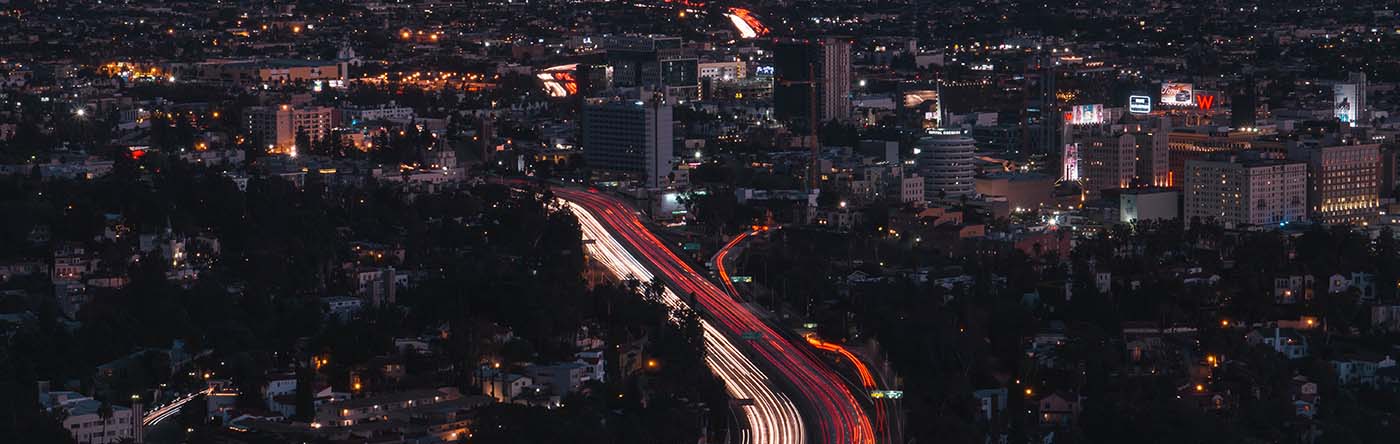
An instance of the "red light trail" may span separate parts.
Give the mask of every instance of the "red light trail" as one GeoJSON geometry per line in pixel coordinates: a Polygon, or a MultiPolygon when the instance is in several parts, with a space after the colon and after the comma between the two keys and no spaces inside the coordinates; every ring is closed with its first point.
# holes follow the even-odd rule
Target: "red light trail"
{"type": "Polygon", "coordinates": [[[582,207],[604,224],[645,262],[655,269],[682,294],[693,294],[698,309],[710,316],[720,331],[728,337],[737,338],[746,335],[759,338],[746,341],[755,360],[766,365],[767,372],[781,378],[795,388],[794,395],[805,403],[815,414],[809,418],[813,442],[846,443],[874,443],[875,437],[871,423],[856,397],[847,389],[839,375],[828,369],[811,355],[785,339],[714,284],[696,272],[668,248],[665,243],[648,230],[631,208],[612,197],[578,190],[555,188],[555,195],[582,207]]]}

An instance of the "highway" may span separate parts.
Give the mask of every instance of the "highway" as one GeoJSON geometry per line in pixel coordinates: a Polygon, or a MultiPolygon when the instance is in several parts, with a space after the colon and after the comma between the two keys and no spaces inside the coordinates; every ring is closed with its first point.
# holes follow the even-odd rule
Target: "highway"
{"type": "Polygon", "coordinates": [[[594,192],[556,187],[553,194],[569,203],[578,217],[586,237],[593,240],[591,253],[619,276],[630,276],[643,281],[650,280],[653,269],[671,286],[663,297],[669,303],[679,306],[685,303],[672,290],[693,296],[698,308],[706,317],[707,364],[723,380],[732,397],[754,401],[744,409],[748,427],[743,441],[755,443],[874,443],[875,437],[871,423],[860,403],[843,382],[841,376],[830,370],[812,355],[786,339],[674,254],[662,241],[649,231],[629,206],[615,198],[594,192]],[[791,399],[783,394],[782,388],[790,388],[791,399]]]}
{"type": "Polygon", "coordinates": [[[213,387],[194,392],[148,412],[144,416],[142,422],[144,427],[151,427],[168,418],[178,413],[184,405],[202,396],[212,393],[213,387]]]}
{"type": "MultiPolygon", "coordinates": [[[[851,366],[859,380],[859,388],[866,393],[877,390],[883,386],[869,369],[869,365],[841,344],[833,343],[822,340],[814,333],[808,333],[803,337],[813,348],[836,355],[851,366]]],[[[717,252],[711,260],[722,284],[727,292],[738,301],[742,299],[738,290],[733,283],[726,260],[730,254],[746,240],[759,234],[759,231],[747,231],[736,236],[717,252]]],[[[891,418],[886,404],[898,400],[872,399],[873,426],[880,441],[889,443],[900,442],[899,424],[896,418],[891,418]]]]}
{"type": "MultiPolygon", "coordinates": [[[[706,362],[711,371],[724,382],[729,395],[734,399],[752,400],[752,404],[739,406],[743,413],[745,425],[740,441],[744,443],[775,443],[797,444],[805,441],[805,431],[802,419],[793,401],[775,388],[773,383],[743,354],[731,339],[722,334],[710,321],[701,320],[707,351],[706,362]]],[[[588,209],[579,204],[566,200],[578,218],[584,238],[594,241],[585,245],[591,257],[607,268],[619,279],[636,279],[642,282],[651,282],[653,274],[619,243],[588,209]]],[[[662,294],[663,302],[675,308],[688,305],[668,287],[662,294]]]]}

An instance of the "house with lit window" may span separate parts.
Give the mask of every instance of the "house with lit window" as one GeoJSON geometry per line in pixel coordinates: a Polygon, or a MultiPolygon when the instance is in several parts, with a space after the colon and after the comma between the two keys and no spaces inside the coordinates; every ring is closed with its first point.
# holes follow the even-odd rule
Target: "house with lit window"
{"type": "Polygon", "coordinates": [[[1307,338],[1297,330],[1292,328],[1282,328],[1277,326],[1272,328],[1260,328],[1252,331],[1246,335],[1246,341],[1252,345],[1262,344],[1268,346],[1289,359],[1297,359],[1309,356],[1309,350],[1307,338]]]}
{"type": "Polygon", "coordinates": [[[434,389],[422,389],[397,392],[322,404],[317,409],[311,428],[335,427],[349,427],[369,422],[384,421],[393,413],[416,407],[425,406],[461,398],[461,395],[456,388],[445,387],[434,389]]]}
{"type": "Polygon", "coordinates": [[[1040,424],[1044,426],[1068,426],[1075,421],[1082,408],[1082,398],[1076,395],[1062,392],[1055,392],[1041,398],[1036,402],[1039,408],[1040,424]]]}

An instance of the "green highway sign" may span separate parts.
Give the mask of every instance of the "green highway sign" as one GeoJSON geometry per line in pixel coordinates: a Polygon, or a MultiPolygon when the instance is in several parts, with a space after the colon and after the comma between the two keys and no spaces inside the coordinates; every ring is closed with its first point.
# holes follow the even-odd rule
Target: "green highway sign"
{"type": "Polygon", "coordinates": [[[903,391],[895,390],[874,390],[876,391],[871,391],[870,396],[876,399],[901,399],[903,396],[903,391]]]}
{"type": "Polygon", "coordinates": [[[745,332],[741,334],[741,339],[753,341],[754,340],[758,340],[762,338],[762,334],[756,331],[748,331],[750,332],[745,332]]]}
{"type": "Polygon", "coordinates": [[[701,244],[694,242],[689,242],[684,244],[683,249],[686,251],[697,251],[701,249],[701,244]]]}
{"type": "Polygon", "coordinates": [[[752,283],[753,281],[752,276],[742,276],[736,275],[730,277],[731,282],[736,283],[752,283]]]}

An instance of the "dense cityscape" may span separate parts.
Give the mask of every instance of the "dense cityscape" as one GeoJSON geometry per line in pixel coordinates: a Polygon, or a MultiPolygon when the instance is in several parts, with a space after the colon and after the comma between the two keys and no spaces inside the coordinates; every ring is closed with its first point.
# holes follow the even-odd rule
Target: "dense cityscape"
{"type": "Polygon", "coordinates": [[[1259,1],[787,0],[268,0],[80,1],[0,0],[0,443],[717,443],[1394,443],[1400,431],[1400,118],[1400,18],[1400,4],[1378,0],[1259,1]]]}

